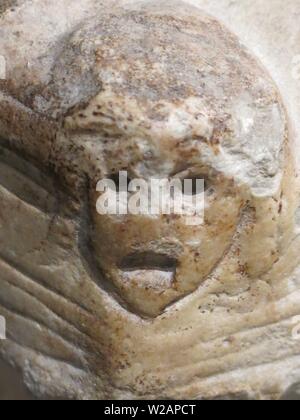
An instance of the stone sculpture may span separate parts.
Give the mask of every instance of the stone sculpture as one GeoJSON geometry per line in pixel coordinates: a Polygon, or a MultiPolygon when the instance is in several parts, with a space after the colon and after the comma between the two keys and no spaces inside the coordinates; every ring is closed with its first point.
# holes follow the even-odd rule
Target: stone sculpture
{"type": "Polygon", "coordinates": [[[24,0],[2,12],[0,28],[0,50],[6,61],[6,76],[0,86],[0,197],[0,312],[7,320],[7,339],[0,344],[1,355],[23,370],[25,383],[35,395],[78,399],[109,398],[220,398],[225,397],[278,398],[300,378],[299,342],[293,333],[295,317],[299,314],[299,189],[292,148],[293,134],[280,93],[268,73],[236,37],[218,21],[184,2],[170,1],[119,2],[63,1],[59,12],[54,2],[24,0]],[[97,181],[112,177],[126,169],[132,178],[170,177],[205,178],[205,225],[187,226],[180,217],[118,216],[101,216],[96,212],[97,181]]]}

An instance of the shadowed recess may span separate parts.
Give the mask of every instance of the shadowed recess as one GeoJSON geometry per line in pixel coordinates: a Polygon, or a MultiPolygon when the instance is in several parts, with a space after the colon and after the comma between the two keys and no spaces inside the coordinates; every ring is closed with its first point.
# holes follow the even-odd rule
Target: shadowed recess
{"type": "Polygon", "coordinates": [[[124,271],[147,270],[155,270],[164,271],[171,272],[169,271],[175,272],[177,265],[177,260],[174,258],[167,255],[155,253],[156,252],[144,252],[140,253],[134,253],[129,255],[122,260],[119,267],[124,271]]]}

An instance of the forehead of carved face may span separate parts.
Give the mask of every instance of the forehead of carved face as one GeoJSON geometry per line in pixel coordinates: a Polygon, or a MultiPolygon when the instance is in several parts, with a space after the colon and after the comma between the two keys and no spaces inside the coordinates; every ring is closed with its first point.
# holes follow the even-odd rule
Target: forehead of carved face
{"type": "Polygon", "coordinates": [[[84,226],[86,243],[82,248],[83,255],[93,267],[91,271],[100,287],[112,289],[120,303],[139,315],[157,316],[170,304],[197,289],[222,261],[236,237],[242,231],[244,210],[251,197],[269,198],[280,194],[284,164],[284,147],[287,134],[285,114],[276,89],[266,72],[231,33],[213,19],[182,3],[166,2],[162,5],[155,1],[102,13],[84,25],[70,37],[53,67],[51,80],[45,88],[38,90],[32,99],[32,108],[64,123],[52,147],[52,158],[59,174],[74,172],[88,179],[89,188],[88,205],[89,222],[84,226]],[[103,178],[114,177],[120,170],[127,170],[131,178],[149,179],[165,177],[200,178],[205,180],[205,223],[198,226],[187,226],[183,217],[157,216],[100,216],[96,211],[96,183],[103,178]]]}
{"type": "Polygon", "coordinates": [[[236,38],[216,21],[204,15],[198,10],[181,2],[174,3],[153,1],[102,13],[84,25],[70,37],[52,70],[51,80],[43,90],[37,90],[32,100],[32,107],[53,117],[64,118],[68,136],[73,144],[77,142],[88,147],[93,141],[102,153],[102,172],[112,172],[117,163],[135,166],[135,171],[171,173],[182,168],[186,160],[187,165],[202,162],[236,179],[239,183],[247,183],[257,194],[266,195],[277,183],[282,167],[281,153],[286,135],[285,114],[276,89],[263,68],[247,52],[236,38]]]}

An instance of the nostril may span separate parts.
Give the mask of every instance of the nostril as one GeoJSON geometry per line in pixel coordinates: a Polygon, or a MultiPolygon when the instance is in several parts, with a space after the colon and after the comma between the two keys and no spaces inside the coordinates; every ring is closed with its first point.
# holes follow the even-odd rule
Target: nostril
{"type": "Polygon", "coordinates": [[[124,271],[149,270],[154,270],[170,272],[175,272],[177,267],[177,259],[164,254],[160,254],[153,252],[144,252],[142,253],[134,253],[127,256],[120,262],[119,268],[124,271]]]}

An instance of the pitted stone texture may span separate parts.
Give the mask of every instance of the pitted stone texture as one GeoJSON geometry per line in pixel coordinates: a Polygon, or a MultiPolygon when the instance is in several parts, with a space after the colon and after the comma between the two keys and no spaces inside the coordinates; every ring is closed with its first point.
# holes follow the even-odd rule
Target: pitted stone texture
{"type": "Polygon", "coordinates": [[[1,14],[8,10],[9,9],[13,9],[16,5],[20,4],[20,1],[16,0],[2,0],[1,4],[0,5],[0,12],[1,14]]]}
{"type": "Polygon", "coordinates": [[[22,369],[26,382],[35,395],[74,398],[231,398],[243,396],[250,398],[278,398],[300,378],[299,341],[294,339],[295,317],[300,313],[299,236],[298,213],[299,193],[291,148],[294,137],[278,90],[266,70],[240,43],[239,39],[213,18],[182,2],[158,1],[135,2],[63,1],[60,8],[53,0],[27,0],[20,7],[1,16],[0,44],[7,61],[8,74],[0,95],[0,192],[2,206],[0,216],[0,311],[8,320],[8,340],[1,343],[1,354],[22,369]],[[96,182],[126,169],[132,178],[169,177],[204,177],[207,183],[205,224],[189,228],[181,218],[136,216],[108,217],[96,214],[96,182]]]}

